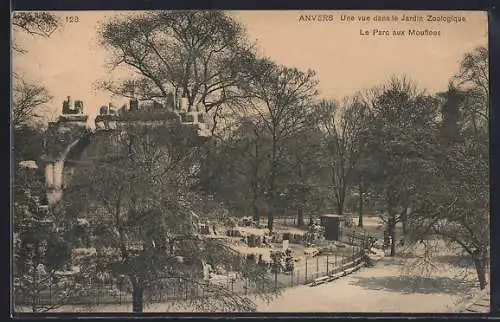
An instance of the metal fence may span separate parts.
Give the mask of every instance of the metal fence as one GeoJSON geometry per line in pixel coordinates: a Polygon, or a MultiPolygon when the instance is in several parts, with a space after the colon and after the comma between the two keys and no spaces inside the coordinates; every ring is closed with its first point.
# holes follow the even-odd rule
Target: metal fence
{"type": "MultiPolygon", "coordinates": [[[[293,271],[285,272],[279,270],[267,271],[267,277],[274,282],[274,288],[267,289],[280,289],[313,283],[317,279],[322,277],[340,273],[360,264],[362,260],[363,251],[367,244],[369,236],[364,233],[359,233],[353,230],[342,235],[341,239],[345,246],[330,254],[323,254],[313,257],[307,257],[296,263],[293,271]]],[[[130,292],[125,291],[123,286],[115,281],[110,283],[95,282],[84,286],[77,296],[68,298],[64,304],[82,305],[127,304],[132,302],[132,296],[130,292]]],[[[162,302],[188,299],[203,296],[211,296],[209,285],[187,282],[182,282],[177,278],[169,278],[173,280],[167,280],[158,283],[149,295],[149,302],[162,302]]],[[[250,294],[256,291],[249,287],[249,280],[241,278],[235,278],[228,275],[220,278],[215,281],[210,281],[211,285],[216,285],[232,292],[243,295],[250,294]]],[[[68,285],[50,287],[40,292],[37,300],[39,305],[51,305],[61,300],[61,295],[64,288],[68,289],[68,285]]],[[[32,299],[27,299],[15,293],[15,305],[32,305],[32,299]]]]}

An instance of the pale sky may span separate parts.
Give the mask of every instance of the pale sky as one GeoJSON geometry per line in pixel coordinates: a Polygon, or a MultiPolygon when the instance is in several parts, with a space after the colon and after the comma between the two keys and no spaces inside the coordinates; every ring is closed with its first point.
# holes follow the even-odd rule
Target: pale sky
{"type": "MultiPolygon", "coordinates": [[[[260,52],[281,64],[302,69],[310,68],[316,71],[320,82],[319,89],[322,97],[340,99],[357,91],[381,84],[391,76],[405,74],[432,93],[446,89],[450,77],[458,71],[460,58],[467,52],[478,46],[487,44],[487,16],[485,12],[455,12],[349,11],[236,11],[231,13],[246,26],[249,40],[257,42],[260,52]],[[452,22],[374,22],[375,16],[395,15],[401,17],[405,13],[408,17],[417,14],[426,19],[428,13],[437,16],[453,16],[466,21],[452,22]],[[408,29],[440,31],[440,36],[360,36],[361,29],[371,31],[375,28],[382,30],[402,29],[408,34],[408,29]],[[305,21],[300,19],[301,15],[326,15],[334,21],[305,21]],[[355,19],[365,15],[370,16],[372,21],[363,23],[355,19]],[[340,21],[342,15],[354,16],[355,20],[351,22],[340,21]]],[[[13,71],[22,74],[26,79],[45,85],[54,98],[49,107],[54,119],[61,111],[62,102],[68,95],[77,100],[83,100],[89,121],[93,121],[99,107],[110,102],[120,105],[128,100],[110,97],[108,93],[95,91],[93,84],[98,80],[112,77],[105,64],[109,56],[96,42],[96,29],[99,22],[119,12],[113,11],[79,11],[67,12],[54,12],[63,19],[63,28],[55,32],[49,39],[37,38],[24,34],[14,33],[13,40],[29,52],[13,58],[13,71]],[[79,16],[79,23],[65,23],[65,16],[79,16]]]]}

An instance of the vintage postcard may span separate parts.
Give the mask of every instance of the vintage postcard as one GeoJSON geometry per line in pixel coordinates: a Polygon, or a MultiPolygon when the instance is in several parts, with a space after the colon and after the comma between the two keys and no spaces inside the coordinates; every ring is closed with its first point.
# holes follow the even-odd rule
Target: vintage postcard
{"type": "Polygon", "coordinates": [[[14,312],[122,312],[320,312],[341,313],[364,312],[448,313],[489,312],[489,101],[487,12],[473,11],[52,11],[12,12],[12,232],[12,305],[14,312]]]}

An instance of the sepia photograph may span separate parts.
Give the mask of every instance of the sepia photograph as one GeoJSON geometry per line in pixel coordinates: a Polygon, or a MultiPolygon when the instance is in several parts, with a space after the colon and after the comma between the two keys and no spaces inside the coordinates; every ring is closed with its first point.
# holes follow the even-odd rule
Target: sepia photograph
{"type": "Polygon", "coordinates": [[[299,313],[489,313],[490,309],[490,174],[488,14],[484,11],[156,10],[152,11],[14,11],[11,16],[11,233],[11,313],[139,313],[202,312],[299,313]]]}

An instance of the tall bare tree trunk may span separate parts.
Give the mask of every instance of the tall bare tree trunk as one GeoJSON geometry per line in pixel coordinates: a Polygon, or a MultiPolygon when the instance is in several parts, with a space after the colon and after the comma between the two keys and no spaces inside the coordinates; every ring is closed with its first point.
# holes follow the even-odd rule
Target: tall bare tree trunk
{"type": "Polygon", "coordinates": [[[391,237],[390,246],[390,256],[393,257],[394,257],[396,253],[395,249],[396,241],[395,243],[396,238],[395,225],[395,217],[394,213],[389,215],[391,216],[390,217],[388,222],[388,226],[389,236],[391,237]]]}
{"type": "Polygon", "coordinates": [[[270,191],[269,191],[267,196],[268,210],[268,214],[267,218],[268,222],[267,223],[267,227],[271,233],[273,231],[274,215],[274,187],[271,187],[270,191]]]}
{"type": "Polygon", "coordinates": [[[479,283],[480,285],[480,289],[483,290],[485,289],[487,284],[486,277],[486,256],[485,256],[479,252],[477,252],[477,253],[473,255],[473,258],[479,283]]]}
{"type": "Polygon", "coordinates": [[[268,220],[267,227],[271,233],[273,231],[274,213],[274,198],[272,197],[270,197],[271,203],[270,201],[268,216],[268,220]]]}
{"type": "Polygon", "coordinates": [[[259,147],[257,141],[255,143],[255,163],[253,169],[253,185],[252,183],[253,189],[253,219],[258,225],[260,222],[260,217],[259,210],[257,206],[257,201],[259,197],[258,175],[259,165],[259,147]]]}
{"type": "Polygon", "coordinates": [[[298,209],[297,210],[297,226],[300,227],[304,226],[304,222],[303,209],[302,205],[299,205],[298,209]]]}
{"type": "Polygon", "coordinates": [[[396,252],[395,249],[396,241],[395,243],[396,237],[396,209],[395,204],[396,204],[393,192],[389,189],[386,192],[388,216],[387,225],[388,234],[390,238],[390,257],[394,257],[396,252]]]}
{"type": "Polygon", "coordinates": [[[340,203],[337,207],[337,215],[341,217],[342,217],[344,213],[343,212],[343,207],[344,209],[343,205],[340,205],[340,203]]]}
{"type": "Polygon", "coordinates": [[[131,276],[132,286],[132,302],[133,300],[132,307],[132,311],[135,313],[142,313],[143,311],[143,305],[144,291],[143,287],[142,280],[134,276],[131,276]]]}
{"type": "Polygon", "coordinates": [[[388,215],[387,226],[388,234],[390,237],[390,256],[393,257],[395,256],[395,248],[396,242],[395,244],[396,236],[395,228],[396,224],[396,213],[394,204],[394,199],[392,194],[389,190],[387,197],[388,205],[388,215]]]}
{"type": "Polygon", "coordinates": [[[256,203],[258,202],[254,199],[252,204],[253,212],[253,220],[258,224],[260,221],[260,217],[258,208],[256,203]]]}
{"type": "Polygon", "coordinates": [[[359,187],[359,212],[358,223],[358,227],[363,227],[363,204],[364,206],[363,193],[362,185],[360,182],[359,187]]]}
{"type": "Polygon", "coordinates": [[[400,216],[402,225],[402,229],[403,237],[406,238],[407,234],[408,227],[407,220],[407,209],[409,208],[404,208],[401,213],[400,216]]]}
{"type": "Polygon", "coordinates": [[[393,213],[389,219],[389,236],[391,236],[391,255],[389,256],[393,257],[396,256],[396,217],[393,213]]]}
{"type": "Polygon", "coordinates": [[[268,219],[268,223],[267,225],[270,232],[274,231],[273,230],[274,215],[275,201],[275,179],[277,167],[277,140],[275,135],[273,133],[272,152],[271,169],[270,178],[270,182],[269,186],[270,188],[268,194],[269,206],[268,219]]]}

